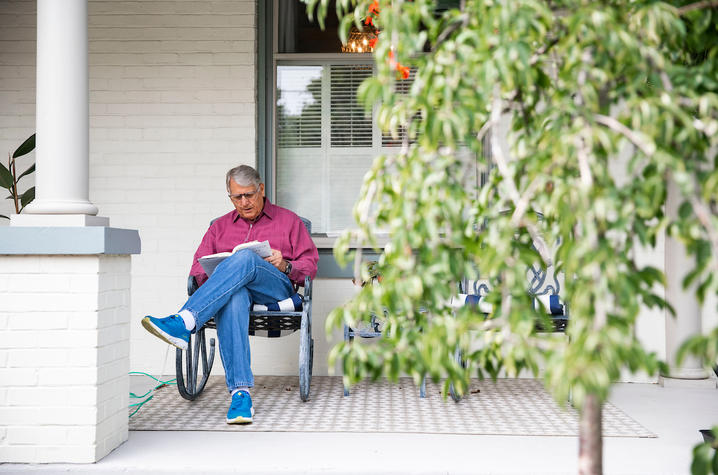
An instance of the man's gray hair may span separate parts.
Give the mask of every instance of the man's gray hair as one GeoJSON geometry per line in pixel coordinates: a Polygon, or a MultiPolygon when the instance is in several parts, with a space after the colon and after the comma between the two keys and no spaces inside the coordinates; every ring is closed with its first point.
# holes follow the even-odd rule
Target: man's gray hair
{"type": "Polygon", "coordinates": [[[229,170],[226,175],[226,180],[227,190],[229,190],[230,179],[234,181],[238,185],[243,187],[252,186],[258,187],[261,182],[260,174],[252,167],[247,165],[240,165],[229,170]]]}

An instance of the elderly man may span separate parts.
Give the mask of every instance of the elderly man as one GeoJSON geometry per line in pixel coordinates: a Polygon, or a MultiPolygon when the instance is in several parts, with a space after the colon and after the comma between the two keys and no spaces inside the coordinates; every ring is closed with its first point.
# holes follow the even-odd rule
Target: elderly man
{"type": "Polygon", "coordinates": [[[272,204],[264,195],[264,186],[255,168],[243,165],[227,171],[226,179],[228,192],[235,209],[213,222],[205,234],[195,254],[191,272],[200,287],[187,301],[178,313],[164,318],[145,317],[141,323],[147,330],[164,341],[182,349],[187,349],[190,333],[200,328],[213,316],[216,322],[220,353],[226,376],[226,383],[231,395],[231,403],[227,415],[227,423],[251,423],[254,412],[249,390],[254,384],[248,335],[249,311],[253,303],[265,305],[283,300],[294,294],[292,282],[303,284],[306,275],[314,278],[317,270],[318,252],[301,219],[291,211],[272,204]],[[238,244],[253,240],[268,240],[272,251],[271,256],[263,259],[251,250],[241,250],[222,261],[208,279],[198,261],[198,257],[231,250],[238,244]]]}

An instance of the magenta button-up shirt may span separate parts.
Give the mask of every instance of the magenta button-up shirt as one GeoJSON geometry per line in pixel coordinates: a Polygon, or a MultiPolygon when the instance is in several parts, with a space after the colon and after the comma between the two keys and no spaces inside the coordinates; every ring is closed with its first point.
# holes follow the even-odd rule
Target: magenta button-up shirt
{"type": "Polygon", "coordinates": [[[195,276],[198,284],[202,285],[208,278],[198,261],[199,257],[220,252],[230,252],[238,244],[254,240],[261,241],[268,240],[271,248],[281,251],[284,259],[292,262],[292,269],[289,275],[290,280],[303,285],[305,276],[309,275],[313,279],[317,273],[318,251],[301,219],[290,210],[272,204],[266,198],[264,207],[258,219],[253,222],[240,218],[238,212],[234,210],[220,217],[213,222],[205,234],[195,254],[190,274],[195,276]]]}

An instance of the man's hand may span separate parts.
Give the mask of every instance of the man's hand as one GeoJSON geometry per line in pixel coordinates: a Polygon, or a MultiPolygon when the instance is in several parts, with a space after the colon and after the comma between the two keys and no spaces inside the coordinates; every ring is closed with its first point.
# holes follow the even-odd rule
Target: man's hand
{"type": "Polygon", "coordinates": [[[265,258],[265,260],[283,272],[286,265],[284,261],[282,253],[278,250],[272,249],[272,253],[271,256],[265,258]]]}

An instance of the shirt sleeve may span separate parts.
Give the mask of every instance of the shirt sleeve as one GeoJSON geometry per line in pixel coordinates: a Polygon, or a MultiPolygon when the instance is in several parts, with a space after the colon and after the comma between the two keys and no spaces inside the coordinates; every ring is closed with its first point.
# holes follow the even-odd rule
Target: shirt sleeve
{"type": "Polygon", "coordinates": [[[289,274],[289,279],[303,286],[307,274],[313,280],[317,274],[318,255],[318,251],[310,235],[301,219],[296,217],[290,233],[290,243],[293,251],[292,255],[289,259],[292,263],[292,269],[289,274]]]}
{"type": "Polygon", "coordinates": [[[216,253],[215,238],[215,232],[213,226],[210,225],[203,238],[194,255],[192,266],[190,271],[190,275],[195,277],[198,287],[208,280],[208,277],[199,263],[198,259],[203,256],[216,253]]]}

